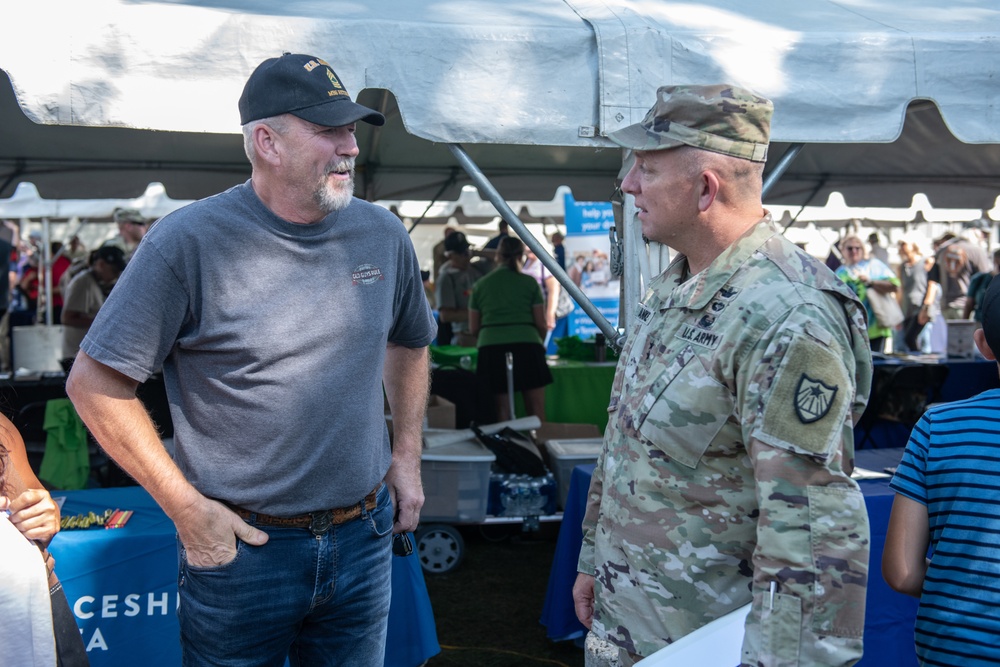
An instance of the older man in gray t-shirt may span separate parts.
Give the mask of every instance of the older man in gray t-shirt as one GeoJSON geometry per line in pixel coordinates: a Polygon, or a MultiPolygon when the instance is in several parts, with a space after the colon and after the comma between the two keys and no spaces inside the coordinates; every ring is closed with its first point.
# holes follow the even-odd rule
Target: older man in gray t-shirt
{"type": "Polygon", "coordinates": [[[327,62],[311,56],[288,54],[263,62],[249,78],[239,105],[252,176],[248,182],[169,214],[148,232],[82,344],[66,387],[80,414],[107,452],[148,490],[176,524],[180,545],[180,622],[182,651],[186,665],[279,664],[290,654],[308,665],[382,665],[391,570],[390,533],[415,530],[423,500],[420,476],[421,427],[429,383],[428,345],[435,332],[411,241],[399,220],[386,210],[353,197],[353,161],[358,152],[354,131],[357,120],[382,125],[382,115],[353,103],[327,62]],[[135,393],[135,387],[162,366],[173,421],[176,461],[169,459],[135,393]],[[394,441],[391,449],[383,415],[383,385],[394,419],[394,441]]]}

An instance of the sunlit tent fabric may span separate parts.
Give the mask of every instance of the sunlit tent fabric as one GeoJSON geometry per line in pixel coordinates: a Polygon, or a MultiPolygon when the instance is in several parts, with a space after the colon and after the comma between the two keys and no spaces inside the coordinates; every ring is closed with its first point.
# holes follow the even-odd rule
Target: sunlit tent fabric
{"type": "Polygon", "coordinates": [[[803,152],[768,195],[774,203],[822,205],[831,191],[841,191],[850,205],[909,206],[914,193],[925,192],[934,206],[993,208],[1000,185],[1000,124],[996,114],[1000,97],[1000,8],[991,0],[894,0],[710,1],[590,0],[384,0],[379,2],[222,0],[97,0],[85,3],[56,0],[5,6],[6,32],[0,43],[0,96],[0,197],[9,197],[19,181],[35,182],[42,197],[134,197],[155,180],[176,200],[205,196],[248,177],[235,107],[243,82],[258,62],[287,50],[326,56],[351,92],[390,118],[385,128],[359,127],[359,194],[369,199],[455,199],[469,179],[443,144],[460,143],[507,199],[550,200],[559,184],[569,185],[578,198],[607,199],[622,155],[603,135],[641,119],[661,84],[733,82],[773,98],[776,107],[769,170],[792,142],[805,142],[803,152]]]}
{"type": "Polygon", "coordinates": [[[160,183],[149,183],[140,197],[116,199],[60,199],[42,198],[34,184],[26,181],[20,181],[10,198],[0,198],[0,218],[13,219],[39,219],[46,218],[54,220],[74,219],[92,221],[112,221],[115,210],[121,208],[138,211],[144,218],[151,220],[156,219],[191,202],[190,200],[174,200],[167,196],[164,186],[160,183]]]}

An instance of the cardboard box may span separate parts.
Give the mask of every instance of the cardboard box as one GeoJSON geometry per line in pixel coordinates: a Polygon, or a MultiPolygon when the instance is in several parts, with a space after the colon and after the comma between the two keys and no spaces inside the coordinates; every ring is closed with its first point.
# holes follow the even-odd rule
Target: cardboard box
{"type": "Polygon", "coordinates": [[[474,440],[469,440],[423,451],[421,459],[421,473],[425,499],[421,512],[421,522],[476,523],[482,522],[486,517],[492,464],[496,458],[486,447],[474,440]]]}
{"type": "Polygon", "coordinates": [[[428,428],[449,429],[455,429],[456,425],[456,409],[455,404],[445,399],[435,395],[431,395],[429,401],[424,425],[428,428]]]}
{"type": "MultiPolygon", "coordinates": [[[[456,409],[453,403],[445,399],[435,395],[431,395],[429,401],[423,426],[424,428],[439,429],[455,429],[456,421],[456,409]]],[[[384,400],[384,409],[385,417],[391,436],[392,432],[392,418],[386,397],[384,400]]]]}

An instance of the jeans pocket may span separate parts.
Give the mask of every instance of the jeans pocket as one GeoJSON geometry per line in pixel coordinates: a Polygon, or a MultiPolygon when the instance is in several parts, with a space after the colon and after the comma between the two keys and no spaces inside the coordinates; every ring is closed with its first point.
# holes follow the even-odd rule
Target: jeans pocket
{"type": "Polygon", "coordinates": [[[189,562],[186,549],[183,544],[178,540],[180,547],[180,562],[182,569],[192,572],[212,572],[225,570],[233,566],[239,559],[244,549],[244,544],[242,540],[236,539],[236,553],[233,559],[224,563],[207,566],[198,566],[194,565],[189,562]]]}
{"type": "Polygon", "coordinates": [[[383,484],[380,489],[377,495],[377,503],[375,509],[368,513],[368,521],[374,533],[377,537],[384,537],[390,534],[392,530],[394,522],[394,510],[390,495],[387,486],[383,484]]]}

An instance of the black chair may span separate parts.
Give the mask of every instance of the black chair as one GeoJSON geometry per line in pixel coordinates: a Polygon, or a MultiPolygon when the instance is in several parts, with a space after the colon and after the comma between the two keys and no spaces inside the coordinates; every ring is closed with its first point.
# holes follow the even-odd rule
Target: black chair
{"type": "Polygon", "coordinates": [[[456,429],[467,429],[471,423],[488,424],[496,422],[495,407],[492,396],[482,385],[474,372],[464,369],[443,367],[435,369],[431,375],[431,393],[451,401],[456,406],[456,429]]]}
{"type": "Polygon", "coordinates": [[[943,364],[905,364],[900,366],[886,365],[877,366],[874,373],[872,392],[868,405],[859,422],[864,435],[856,446],[861,449],[870,439],[872,429],[877,422],[882,421],[899,423],[912,430],[929,405],[939,401],[942,388],[948,376],[949,368],[943,364]]]}

